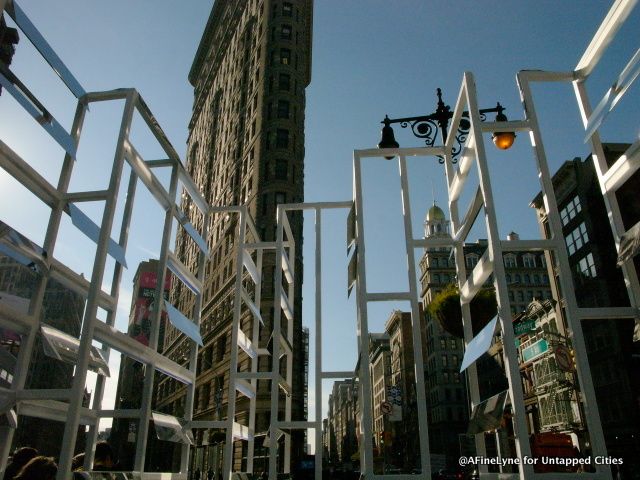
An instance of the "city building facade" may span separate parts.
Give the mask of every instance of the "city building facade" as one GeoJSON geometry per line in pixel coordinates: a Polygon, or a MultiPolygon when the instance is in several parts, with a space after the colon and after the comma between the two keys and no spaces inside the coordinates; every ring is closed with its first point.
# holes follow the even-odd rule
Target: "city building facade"
{"type": "MultiPolygon", "coordinates": [[[[552,177],[558,203],[569,262],[572,270],[576,299],[580,307],[601,307],[628,306],[629,302],[622,273],[616,264],[617,256],[613,236],[610,230],[605,206],[591,156],[584,159],[577,157],[564,163],[552,177]]],[[[640,449],[640,416],[637,408],[640,403],[640,341],[633,342],[634,319],[595,319],[583,322],[584,336],[603,430],[608,453],[625,459],[627,465],[637,464],[636,454],[640,449]]],[[[636,174],[616,193],[626,228],[633,226],[640,218],[640,203],[637,193],[640,188],[640,175],[636,174]]],[[[629,144],[603,144],[607,163],[611,165],[627,150],[629,144]]],[[[539,194],[530,205],[536,209],[542,233],[548,235],[547,218],[539,194]]],[[[552,281],[554,288],[558,281],[554,275],[552,281]]],[[[638,256],[634,260],[638,270],[638,256]]]]}
{"type": "MultiPolygon", "coordinates": [[[[278,204],[303,202],[304,188],[304,129],[305,89],[311,80],[311,38],[313,5],[311,0],[274,1],[270,0],[216,0],[188,77],[194,88],[194,101],[187,148],[187,170],[212,206],[246,205],[255,222],[261,241],[274,241],[276,227],[276,208],[278,204]]],[[[197,388],[194,403],[194,420],[224,420],[226,410],[235,270],[237,217],[233,214],[212,215],[206,240],[211,250],[203,290],[201,330],[204,345],[198,358],[197,388]]],[[[301,318],[301,281],[295,285],[293,351],[292,420],[304,420],[305,414],[304,340],[301,318]]],[[[263,261],[263,278],[260,309],[264,321],[259,348],[270,348],[273,313],[275,255],[266,252],[263,261]]],[[[168,378],[162,378],[156,387],[156,409],[179,414],[185,403],[185,387],[168,378]]],[[[258,381],[255,431],[258,450],[268,429],[270,419],[271,391],[267,380],[258,381]]],[[[216,431],[195,431],[196,445],[207,445],[194,459],[194,469],[219,471],[221,450],[209,441],[216,431]]],[[[176,361],[186,362],[186,339],[170,326],[165,336],[164,352],[176,361]]],[[[180,260],[194,272],[198,253],[197,247],[187,236],[179,234],[176,240],[176,252],[180,260]]],[[[298,278],[302,276],[302,214],[298,212],[289,218],[296,243],[295,267],[298,278]]],[[[183,312],[191,312],[195,306],[195,297],[179,283],[172,291],[171,301],[183,312]]],[[[244,470],[247,444],[238,440],[234,446],[234,470],[244,470]]],[[[294,432],[292,462],[304,455],[304,432],[294,432]]],[[[236,408],[237,420],[247,425],[248,400],[240,396],[236,408]]],[[[242,311],[241,328],[248,332],[254,319],[249,311],[242,311]]],[[[194,225],[200,226],[203,220],[192,214],[186,199],[182,206],[194,225]]],[[[260,358],[259,370],[271,370],[271,358],[260,358]]],[[[249,357],[240,354],[239,372],[249,368],[249,357]]]]}
{"type": "MultiPolygon", "coordinates": [[[[47,325],[77,338],[80,331],[85,304],[85,300],[82,296],[52,279],[48,279],[43,301],[43,321],[47,325]]],[[[40,275],[36,270],[23,265],[4,255],[0,255],[0,302],[7,303],[16,310],[26,314],[28,310],[30,298],[34,295],[40,280],[40,275]]],[[[29,367],[25,388],[32,389],[69,389],[72,384],[74,366],[46,355],[39,335],[29,367]]],[[[60,451],[60,441],[64,432],[64,423],[34,417],[20,416],[17,429],[13,438],[14,447],[29,445],[37,449],[42,455],[58,456],[60,451]]],[[[23,337],[10,330],[0,328],[0,386],[9,388],[12,382],[16,360],[23,337]]],[[[84,428],[80,427],[75,451],[80,451],[84,446],[85,439],[84,428]]],[[[85,389],[84,405],[88,405],[89,396],[85,389]]]]}

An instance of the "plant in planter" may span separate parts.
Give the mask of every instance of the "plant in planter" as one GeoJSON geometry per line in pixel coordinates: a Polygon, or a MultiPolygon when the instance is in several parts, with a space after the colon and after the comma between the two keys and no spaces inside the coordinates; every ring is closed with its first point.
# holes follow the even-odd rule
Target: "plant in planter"
{"type": "MultiPolygon", "coordinates": [[[[464,338],[462,320],[462,314],[458,287],[454,284],[450,284],[443,291],[436,295],[431,303],[427,306],[427,310],[430,315],[435,318],[444,330],[454,336],[460,338],[464,338]]],[[[470,309],[472,321],[472,329],[475,336],[496,314],[497,310],[497,306],[495,292],[492,288],[483,288],[475,296],[470,305],[470,309]]]]}

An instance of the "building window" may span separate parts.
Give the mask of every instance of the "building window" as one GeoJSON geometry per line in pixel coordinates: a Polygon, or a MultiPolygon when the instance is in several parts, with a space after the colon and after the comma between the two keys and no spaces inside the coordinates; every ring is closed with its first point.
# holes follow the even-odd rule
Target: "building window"
{"type": "Polygon", "coordinates": [[[450,339],[450,348],[454,350],[457,348],[457,344],[456,339],[450,339]]]}
{"type": "Polygon", "coordinates": [[[449,381],[449,372],[443,372],[443,379],[444,383],[448,383],[449,381]]]}
{"type": "Polygon", "coordinates": [[[573,254],[589,241],[588,234],[587,236],[586,226],[584,222],[583,222],[568,235],[565,238],[566,243],[569,255],[573,254]]]}
{"type": "Polygon", "coordinates": [[[225,354],[226,344],[226,335],[221,335],[223,336],[218,337],[216,347],[216,361],[219,362],[223,360],[225,354]]]}
{"type": "Polygon", "coordinates": [[[277,117],[280,119],[288,119],[289,117],[289,105],[290,107],[289,101],[285,100],[278,100],[277,107],[277,117]]]}
{"type": "Polygon", "coordinates": [[[448,367],[448,359],[447,355],[442,355],[441,358],[442,362],[442,366],[446,367],[447,365],[448,367]]]}
{"type": "Polygon", "coordinates": [[[289,49],[283,48],[281,49],[280,50],[280,63],[284,65],[289,65],[291,60],[291,52],[289,49]]]}
{"type": "Polygon", "coordinates": [[[591,277],[596,277],[596,271],[593,257],[592,253],[590,253],[580,260],[577,265],[578,272],[586,276],[591,277]]]}
{"type": "Polygon", "coordinates": [[[275,178],[279,180],[286,180],[287,178],[288,164],[287,160],[283,159],[277,159],[276,161],[275,172],[275,178]]]}
{"type": "Polygon", "coordinates": [[[442,339],[441,337],[440,342],[441,349],[446,349],[446,341],[443,337],[442,339]]]}
{"type": "Polygon", "coordinates": [[[292,4],[288,2],[283,2],[282,9],[282,16],[287,17],[291,17],[292,15],[292,4]]]}
{"type": "Polygon", "coordinates": [[[466,264],[467,268],[473,268],[478,262],[478,256],[474,254],[470,254],[466,256],[466,264]]]}
{"type": "Polygon", "coordinates": [[[525,268],[534,268],[536,267],[535,256],[530,254],[528,254],[523,256],[523,264],[525,268]]]}
{"type": "Polygon", "coordinates": [[[512,254],[507,254],[505,255],[504,256],[504,264],[506,268],[513,268],[517,267],[517,265],[516,256],[512,254]]]}
{"type": "Polygon", "coordinates": [[[287,148],[289,143],[289,131],[285,129],[277,129],[276,134],[276,147],[279,148],[287,148]]]}
{"type": "Polygon", "coordinates": [[[561,221],[563,225],[567,225],[581,210],[581,205],[578,196],[575,196],[560,212],[561,221]]]}
{"type": "Polygon", "coordinates": [[[288,74],[279,74],[279,81],[278,86],[279,90],[284,91],[289,91],[290,89],[290,75],[288,74]]]}
{"type": "Polygon", "coordinates": [[[282,192],[276,192],[275,197],[275,201],[276,205],[286,203],[286,193],[282,192]]]}
{"type": "Polygon", "coordinates": [[[290,25],[282,25],[281,28],[281,39],[286,40],[291,40],[292,36],[292,30],[290,25]]]}

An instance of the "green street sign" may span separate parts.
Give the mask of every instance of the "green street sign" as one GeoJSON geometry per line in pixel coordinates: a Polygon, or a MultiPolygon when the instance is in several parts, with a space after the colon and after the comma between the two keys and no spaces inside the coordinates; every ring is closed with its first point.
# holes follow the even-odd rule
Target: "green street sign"
{"type": "Polygon", "coordinates": [[[524,362],[529,361],[534,359],[547,352],[549,347],[547,342],[545,339],[541,339],[530,346],[526,348],[522,351],[522,355],[524,362]]]}
{"type": "Polygon", "coordinates": [[[536,330],[535,324],[535,320],[531,319],[530,320],[522,321],[518,323],[514,324],[514,332],[516,336],[520,336],[525,334],[536,330]]]}

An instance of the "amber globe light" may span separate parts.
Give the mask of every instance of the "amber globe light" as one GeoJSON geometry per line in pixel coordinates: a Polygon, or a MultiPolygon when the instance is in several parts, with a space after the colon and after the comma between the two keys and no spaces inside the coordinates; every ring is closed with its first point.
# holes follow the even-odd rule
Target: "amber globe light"
{"type": "MultiPolygon", "coordinates": [[[[509,149],[513,145],[516,136],[514,132],[493,132],[492,139],[494,144],[498,149],[505,150],[509,149]]],[[[496,122],[505,122],[509,120],[503,112],[503,108],[498,102],[498,113],[496,116],[496,122]]]]}
{"type": "Polygon", "coordinates": [[[514,132],[497,132],[492,135],[493,142],[498,149],[505,150],[509,149],[513,145],[516,136],[514,132]]]}

